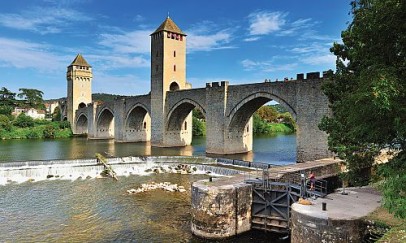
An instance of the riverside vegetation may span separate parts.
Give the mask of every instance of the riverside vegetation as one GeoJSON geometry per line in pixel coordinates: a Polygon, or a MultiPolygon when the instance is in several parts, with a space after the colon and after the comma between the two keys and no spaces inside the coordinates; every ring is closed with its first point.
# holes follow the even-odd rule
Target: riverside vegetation
{"type": "MultiPolygon", "coordinates": [[[[257,135],[265,134],[269,135],[282,134],[293,134],[296,130],[296,124],[291,114],[285,110],[282,106],[278,105],[267,105],[263,106],[256,111],[253,116],[253,133],[257,135]]],[[[206,132],[206,127],[204,115],[198,110],[194,108],[193,113],[193,136],[205,136],[206,132]]]]}
{"type": "Polygon", "coordinates": [[[15,139],[38,138],[62,138],[71,137],[72,135],[69,122],[65,121],[61,121],[61,115],[59,109],[55,109],[54,114],[48,114],[48,120],[42,119],[35,119],[23,113],[16,116],[12,114],[15,108],[27,109],[31,108],[44,111],[45,107],[42,96],[43,92],[39,90],[23,88],[19,89],[20,93],[17,94],[12,92],[5,87],[0,88],[0,139],[15,139]]]}
{"type": "Polygon", "coordinates": [[[406,104],[406,0],[355,0],[350,2],[352,20],[341,35],[343,43],[334,43],[331,51],[337,57],[336,66],[336,71],[324,85],[324,90],[330,101],[333,116],[324,118],[319,126],[323,130],[328,133],[329,148],[346,163],[347,172],[342,176],[352,185],[364,185],[375,181],[383,195],[383,207],[402,221],[399,227],[395,227],[389,232],[390,236],[384,236],[384,242],[405,242],[406,237],[406,104]],[[383,153],[390,155],[387,163],[375,163],[375,159],[383,153]]]}

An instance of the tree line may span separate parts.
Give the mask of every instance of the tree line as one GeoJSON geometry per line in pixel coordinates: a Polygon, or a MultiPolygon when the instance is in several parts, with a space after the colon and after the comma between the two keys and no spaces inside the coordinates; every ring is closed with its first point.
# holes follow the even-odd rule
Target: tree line
{"type": "Polygon", "coordinates": [[[0,88],[0,139],[12,139],[35,138],[53,138],[68,137],[72,136],[69,122],[65,121],[60,121],[60,113],[58,118],[58,110],[54,115],[54,121],[39,119],[34,119],[23,112],[17,116],[13,116],[13,112],[16,107],[23,109],[28,109],[33,108],[37,110],[45,110],[45,108],[42,91],[36,89],[20,88],[18,94],[11,91],[5,87],[0,88]]]}
{"type": "Polygon", "coordinates": [[[352,20],[341,35],[343,43],[334,43],[331,52],[337,57],[336,66],[336,71],[324,85],[324,91],[330,102],[333,116],[324,118],[319,127],[328,133],[328,140],[329,148],[346,163],[348,172],[343,175],[352,185],[363,185],[377,181],[384,197],[383,205],[400,218],[406,218],[406,71],[406,0],[356,0],[351,2],[351,12],[352,20]],[[376,163],[376,158],[384,152],[390,160],[386,163],[380,164],[376,163]]]}

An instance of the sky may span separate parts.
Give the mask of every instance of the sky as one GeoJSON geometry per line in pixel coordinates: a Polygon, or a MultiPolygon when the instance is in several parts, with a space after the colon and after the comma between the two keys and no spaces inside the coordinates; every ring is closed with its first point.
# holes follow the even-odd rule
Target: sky
{"type": "Polygon", "coordinates": [[[266,79],[281,80],[286,77],[295,79],[297,73],[304,73],[331,69],[335,70],[335,56],[330,53],[329,49],[334,42],[341,42],[341,31],[347,27],[350,20],[350,0],[313,0],[309,1],[297,0],[223,0],[219,1],[207,0],[175,0],[171,1],[119,0],[14,0],[1,2],[0,11],[0,87],[5,87],[18,94],[18,88],[30,88],[43,90],[45,99],[66,97],[67,88],[66,68],[80,52],[93,68],[92,92],[122,95],[134,95],[147,94],[150,90],[150,34],[169,16],[187,36],[187,80],[195,88],[205,87],[205,83],[225,80],[229,81],[230,85],[262,82],[266,79]]]}

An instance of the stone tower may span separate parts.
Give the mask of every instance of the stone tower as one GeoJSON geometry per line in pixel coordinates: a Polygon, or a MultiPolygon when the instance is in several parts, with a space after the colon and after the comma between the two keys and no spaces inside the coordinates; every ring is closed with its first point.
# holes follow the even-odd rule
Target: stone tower
{"type": "MultiPolygon", "coordinates": [[[[151,139],[152,145],[157,146],[169,146],[168,141],[175,141],[165,135],[167,132],[165,127],[166,123],[165,118],[166,111],[165,108],[166,96],[168,91],[174,91],[182,89],[189,89],[191,85],[186,82],[186,36],[168,15],[165,20],[151,35],[151,115],[152,119],[151,130],[152,130],[151,139]]],[[[182,130],[191,130],[191,115],[185,119],[186,126],[182,125],[182,130]]]]}
{"type": "Polygon", "coordinates": [[[71,64],[67,68],[67,81],[68,85],[67,90],[67,119],[70,123],[72,127],[73,132],[75,133],[74,125],[76,120],[75,113],[77,109],[85,107],[92,102],[92,94],[91,89],[92,85],[92,68],[83,57],[81,54],[78,54],[71,64]]]}

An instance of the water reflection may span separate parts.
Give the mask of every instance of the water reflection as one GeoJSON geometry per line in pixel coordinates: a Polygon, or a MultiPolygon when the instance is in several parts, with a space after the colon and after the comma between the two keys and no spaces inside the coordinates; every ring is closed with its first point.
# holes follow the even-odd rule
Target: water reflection
{"type": "MultiPolygon", "coordinates": [[[[0,141],[0,161],[46,160],[61,159],[70,159],[93,158],[96,153],[101,153],[107,156],[114,156],[118,157],[125,156],[140,156],[159,155],[176,156],[180,155],[187,156],[205,156],[205,137],[194,137],[193,142],[191,146],[166,148],[162,147],[151,147],[150,142],[126,143],[117,143],[113,140],[92,140],[84,138],[57,139],[51,140],[43,140],[39,139],[33,140],[6,140],[0,141]]],[[[275,164],[282,164],[291,163],[296,160],[296,139],[295,135],[282,135],[270,137],[271,136],[254,137],[254,148],[253,152],[241,154],[222,156],[221,157],[251,161],[265,162],[275,164]]],[[[217,157],[219,155],[207,155],[217,157]]]]}

